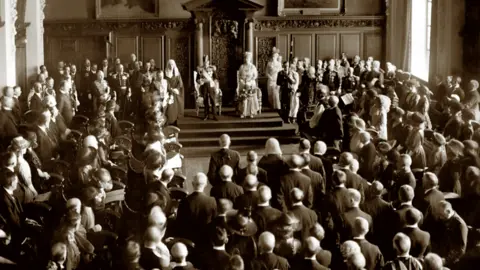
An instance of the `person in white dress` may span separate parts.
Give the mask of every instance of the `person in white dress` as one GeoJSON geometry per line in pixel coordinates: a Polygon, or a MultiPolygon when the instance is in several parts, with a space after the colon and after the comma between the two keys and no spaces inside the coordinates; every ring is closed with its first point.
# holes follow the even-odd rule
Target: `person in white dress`
{"type": "Polygon", "coordinates": [[[274,110],[281,110],[280,95],[280,88],[277,84],[277,77],[279,72],[283,69],[281,64],[279,54],[279,50],[274,47],[272,50],[272,56],[270,60],[267,65],[266,74],[268,79],[267,84],[268,97],[270,105],[274,110]]]}

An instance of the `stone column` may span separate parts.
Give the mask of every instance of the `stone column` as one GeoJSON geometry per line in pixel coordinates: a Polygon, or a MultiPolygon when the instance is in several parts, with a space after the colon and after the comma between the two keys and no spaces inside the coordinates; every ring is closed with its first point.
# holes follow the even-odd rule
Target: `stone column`
{"type": "Polygon", "coordinates": [[[200,66],[203,65],[203,22],[201,21],[196,21],[195,38],[195,62],[196,66],[200,66]]]}
{"type": "Polygon", "coordinates": [[[254,38],[253,29],[254,27],[253,22],[252,20],[248,20],[247,23],[246,43],[246,51],[251,52],[253,53],[254,47],[254,38]]]}
{"type": "Polygon", "coordinates": [[[2,89],[6,86],[12,86],[16,85],[16,48],[15,41],[16,29],[15,24],[17,17],[16,0],[2,0],[0,3],[0,64],[0,88],[2,89]]]}
{"type": "Polygon", "coordinates": [[[38,73],[40,66],[44,64],[44,32],[43,21],[45,16],[43,11],[46,4],[46,0],[42,0],[30,1],[27,0],[26,3],[25,18],[25,22],[30,24],[26,31],[26,36],[27,40],[26,45],[26,60],[27,82],[33,80],[38,73]]]}

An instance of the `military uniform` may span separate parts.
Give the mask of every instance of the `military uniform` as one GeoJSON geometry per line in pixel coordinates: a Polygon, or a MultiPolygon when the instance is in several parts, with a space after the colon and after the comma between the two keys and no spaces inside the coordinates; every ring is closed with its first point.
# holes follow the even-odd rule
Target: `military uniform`
{"type": "MultiPolygon", "coordinates": [[[[204,118],[208,118],[210,110],[210,105],[212,108],[212,112],[214,117],[216,117],[216,109],[215,102],[216,96],[215,89],[215,85],[212,86],[212,82],[205,81],[204,73],[208,73],[207,69],[214,69],[214,66],[203,66],[200,67],[197,75],[196,82],[200,85],[199,90],[199,94],[203,97],[204,105],[204,118]]],[[[211,79],[214,80],[216,79],[216,75],[214,71],[211,79]]]]}
{"type": "Polygon", "coordinates": [[[353,76],[347,76],[342,78],[342,93],[350,93],[357,89],[358,84],[358,80],[357,77],[353,76]]]}
{"type": "Polygon", "coordinates": [[[340,79],[338,73],[334,70],[328,70],[324,72],[323,79],[323,84],[328,86],[330,91],[336,91],[339,89],[340,85],[340,79]]]}
{"type": "Polygon", "coordinates": [[[128,103],[128,99],[127,96],[130,92],[131,91],[130,87],[129,74],[125,72],[121,73],[114,73],[112,76],[110,80],[112,84],[112,89],[116,92],[117,100],[117,104],[119,104],[120,110],[120,115],[123,119],[124,118],[130,114],[130,107],[128,103]]]}

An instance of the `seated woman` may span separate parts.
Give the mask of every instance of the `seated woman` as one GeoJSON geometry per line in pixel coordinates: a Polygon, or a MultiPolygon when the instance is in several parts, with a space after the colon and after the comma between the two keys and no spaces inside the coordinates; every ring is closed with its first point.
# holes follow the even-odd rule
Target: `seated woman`
{"type": "Polygon", "coordinates": [[[156,73],[156,77],[154,81],[153,82],[153,87],[155,91],[158,95],[157,105],[159,110],[163,114],[165,114],[165,112],[168,102],[170,98],[170,88],[168,82],[164,77],[164,72],[160,70],[156,73]]]}
{"type": "Polygon", "coordinates": [[[245,62],[240,68],[238,72],[238,77],[237,96],[239,104],[238,105],[238,109],[241,115],[240,117],[243,118],[248,117],[253,118],[260,110],[260,104],[259,100],[258,95],[260,91],[257,85],[257,81],[258,73],[257,69],[252,62],[252,52],[245,52],[245,62]]]}
{"type": "Polygon", "coordinates": [[[90,186],[83,189],[81,199],[82,199],[81,208],[81,223],[84,228],[88,231],[92,231],[96,232],[101,231],[102,227],[95,223],[95,215],[93,209],[98,204],[96,203],[101,203],[101,195],[100,190],[92,186],[90,186]]]}

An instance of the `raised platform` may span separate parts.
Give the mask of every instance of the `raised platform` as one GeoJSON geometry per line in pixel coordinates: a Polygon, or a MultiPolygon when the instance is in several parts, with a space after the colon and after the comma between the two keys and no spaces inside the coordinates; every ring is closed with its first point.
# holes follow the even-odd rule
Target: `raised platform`
{"type": "MultiPolygon", "coordinates": [[[[285,124],[277,112],[269,110],[265,111],[253,118],[246,118],[242,119],[237,116],[233,108],[222,108],[222,116],[217,116],[218,121],[210,120],[203,121],[203,109],[197,118],[195,110],[191,109],[185,110],[185,117],[179,120],[178,125],[181,130],[179,137],[180,142],[184,148],[204,148],[218,147],[218,140],[219,136],[225,133],[231,135],[232,144],[232,148],[236,148],[245,149],[251,146],[259,146],[264,145],[266,140],[271,137],[277,138],[281,144],[288,144],[297,143],[299,138],[296,134],[296,126],[291,124],[285,124]]],[[[182,152],[187,151],[187,152],[196,151],[193,149],[183,149],[182,152]]]]}

